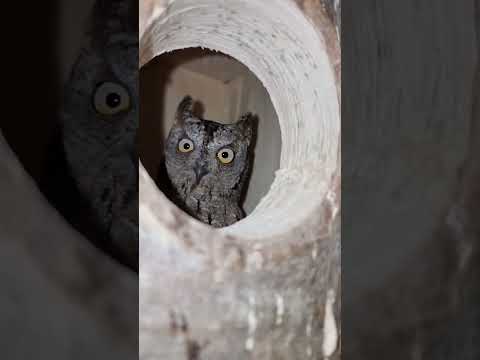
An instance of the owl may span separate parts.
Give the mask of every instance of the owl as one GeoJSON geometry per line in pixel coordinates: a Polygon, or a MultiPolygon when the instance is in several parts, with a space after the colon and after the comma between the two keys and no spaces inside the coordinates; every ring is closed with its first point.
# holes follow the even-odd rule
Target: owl
{"type": "Polygon", "coordinates": [[[64,91],[64,100],[60,117],[61,139],[66,162],[70,175],[82,200],[73,200],[71,206],[78,206],[82,225],[80,230],[88,235],[94,243],[121,262],[135,269],[138,267],[138,159],[136,149],[136,135],[138,124],[138,4],[131,0],[104,1],[98,0],[94,6],[91,29],[89,36],[74,65],[64,91]]]}
{"type": "Polygon", "coordinates": [[[165,146],[165,164],[168,176],[173,186],[177,205],[189,214],[199,220],[216,228],[228,226],[243,218],[244,213],[241,207],[242,195],[245,189],[246,184],[252,159],[252,148],[255,118],[249,113],[243,115],[239,121],[233,124],[223,124],[199,118],[193,114],[193,99],[189,96],[185,96],[178,106],[175,117],[175,122],[169,133],[165,146]]]}

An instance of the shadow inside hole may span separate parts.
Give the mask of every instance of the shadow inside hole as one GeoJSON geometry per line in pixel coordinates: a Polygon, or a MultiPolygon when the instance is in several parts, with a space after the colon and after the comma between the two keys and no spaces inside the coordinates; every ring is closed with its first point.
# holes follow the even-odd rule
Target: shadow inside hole
{"type": "Polygon", "coordinates": [[[175,193],[166,172],[164,154],[164,144],[174,120],[174,113],[181,99],[187,94],[192,96],[195,101],[194,108],[195,115],[201,118],[222,123],[236,123],[244,113],[250,112],[255,115],[254,125],[255,129],[251,147],[250,166],[251,170],[242,194],[243,209],[247,215],[254,209],[262,197],[267,193],[274,178],[275,171],[279,168],[281,145],[281,135],[277,116],[267,92],[256,76],[244,65],[227,55],[197,48],[188,48],[161,55],[148,62],[140,71],[140,119],[139,142],[140,158],[145,168],[160,190],[175,204],[175,193]]]}

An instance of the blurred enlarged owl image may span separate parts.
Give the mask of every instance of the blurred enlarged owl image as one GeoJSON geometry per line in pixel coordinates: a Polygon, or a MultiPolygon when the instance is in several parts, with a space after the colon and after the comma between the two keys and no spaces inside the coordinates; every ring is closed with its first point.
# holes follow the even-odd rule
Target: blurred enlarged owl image
{"type": "Polygon", "coordinates": [[[193,115],[193,101],[190,96],[186,96],[179,105],[176,114],[175,123],[171,129],[166,142],[165,151],[165,163],[168,175],[175,191],[175,196],[178,206],[197,219],[214,227],[222,227],[230,225],[243,218],[244,213],[241,207],[242,194],[245,188],[249,173],[251,158],[251,146],[254,133],[254,118],[250,113],[244,114],[236,124],[223,124],[199,118],[193,115]]]}
{"type": "Polygon", "coordinates": [[[138,161],[135,142],[138,125],[138,108],[137,104],[138,82],[138,14],[135,10],[138,5],[135,1],[122,0],[118,1],[97,0],[94,7],[90,31],[86,44],[82,49],[73,67],[65,89],[65,96],[61,116],[61,136],[67,164],[72,177],[80,193],[89,207],[82,212],[90,214],[96,228],[93,241],[122,262],[136,268],[138,262],[138,161]]]}

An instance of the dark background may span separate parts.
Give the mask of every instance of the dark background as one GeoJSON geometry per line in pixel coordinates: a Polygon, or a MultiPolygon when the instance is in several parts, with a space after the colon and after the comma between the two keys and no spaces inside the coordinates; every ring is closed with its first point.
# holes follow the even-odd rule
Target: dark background
{"type": "Polygon", "coordinates": [[[479,227],[480,183],[478,155],[480,147],[478,71],[479,29],[478,1],[455,1],[353,1],[342,1],[342,331],[342,357],[346,359],[479,359],[479,227]]]}
{"type": "MultiPolygon", "coordinates": [[[[49,208],[39,205],[38,196],[30,207],[25,202],[28,194],[17,203],[11,195],[19,191],[4,184],[16,186],[15,180],[24,181],[22,172],[9,172],[9,166],[3,167],[0,159],[0,316],[0,358],[9,360],[26,359],[132,359],[138,355],[138,275],[115,265],[111,258],[95,250],[92,244],[73,231],[49,208]],[[60,220],[54,224],[38,223],[50,212],[48,219],[60,220]]],[[[25,169],[37,184],[44,195],[71,199],[64,191],[67,186],[62,179],[52,187],[52,173],[62,169],[52,168],[52,159],[62,158],[56,139],[58,128],[57,117],[63,94],[63,84],[68,76],[68,70],[80,47],[88,13],[88,2],[47,1],[37,2],[10,2],[3,5],[2,38],[2,113],[0,123],[2,134],[25,169]],[[69,19],[61,18],[65,12],[69,14],[69,19]]]]}
{"type": "Polygon", "coordinates": [[[4,60],[3,71],[6,81],[3,86],[4,94],[3,114],[0,121],[2,132],[9,143],[14,145],[14,150],[30,174],[38,179],[42,176],[45,162],[45,148],[50,140],[61,99],[61,72],[59,34],[60,1],[42,1],[15,5],[11,3],[4,12],[4,50],[2,51],[4,60]]]}

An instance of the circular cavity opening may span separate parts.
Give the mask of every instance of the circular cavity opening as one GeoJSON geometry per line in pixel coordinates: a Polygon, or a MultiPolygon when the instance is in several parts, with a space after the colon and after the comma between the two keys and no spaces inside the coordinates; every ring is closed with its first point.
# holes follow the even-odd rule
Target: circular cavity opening
{"type": "Polygon", "coordinates": [[[306,219],[315,215],[327,193],[331,178],[338,165],[340,129],[339,104],[334,75],[321,34],[316,31],[293,2],[274,0],[270,2],[249,1],[229,2],[214,0],[201,0],[197,1],[175,0],[145,31],[140,38],[140,67],[146,64],[156,57],[176,50],[198,47],[223,53],[241,62],[256,76],[266,89],[278,117],[281,134],[281,144],[280,165],[270,189],[251,213],[244,219],[228,227],[218,230],[247,238],[274,238],[304,223],[306,219]]]}
{"type": "Polygon", "coordinates": [[[191,95],[195,101],[194,114],[201,118],[225,124],[236,123],[244,113],[250,112],[256,116],[255,134],[249,161],[251,169],[241,206],[247,215],[251,213],[263,197],[267,194],[274,179],[275,171],[279,168],[281,148],[281,136],[278,118],[266,90],[262,84],[248,68],[231,57],[221,53],[198,48],[190,48],[163,54],[153,59],[140,70],[141,123],[139,137],[140,157],[144,166],[159,188],[170,200],[175,201],[164,164],[164,154],[165,142],[170,130],[174,124],[177,107],[185,95],[191,95]]]}

